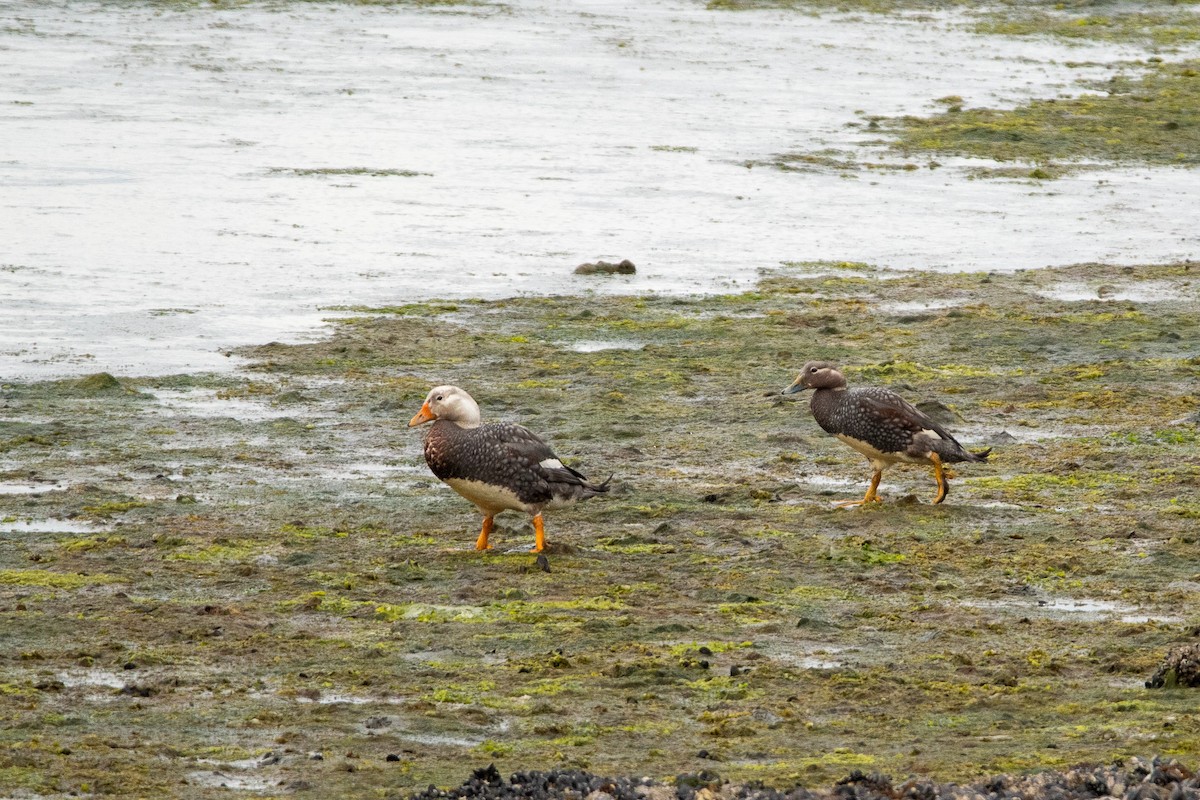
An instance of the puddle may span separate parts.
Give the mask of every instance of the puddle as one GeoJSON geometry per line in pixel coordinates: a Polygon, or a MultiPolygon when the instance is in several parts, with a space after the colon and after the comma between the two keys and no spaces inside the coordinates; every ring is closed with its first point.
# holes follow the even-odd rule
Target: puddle
{"type": "MultiPolygon", "coordinates": [[[[13,380],[107,371],[122,375],[225,370],[240,364],[221,350],[241,344],[321,336],[329,306],[401,304],[423,299],[601,292],[685,294],[752,286],[760,267],[798,259],[860,260],[893,269],[1001,270],[1085,262],[1164,263],[1196,256],[1200,183],[1185,169],[1110,169],[1064,179],[1036,192],[1022,181],[966,180],[969,161],[939,158],[943,168],[842,174],[835,170],[788,172],[743,164],[799,149],[873,158],[862,114],[928,114],[935,98],[958,94],[969,107],[1083,93],[1080,80],[1102,81],[1147,53],[1133,46],[973,35],[960,11],[894,15],[714,11],[690,0],[626,4],[524,0],[434,14],[423,4],[291,4],[284,15],[272,4],[66,3],[23,4],[22,28],[0,31],[5,67],[7,147],[0,165],[0,216],[5,222],[5,269],[0,270],[0,373],[13,380]],[[581,261],[634,260],[638,273],[618,280],[572,274],[581,261]],[[595,108],[616,109],[639,124],[614,127],[586,122],[595,108]],[[290,135],[302,117],[306,135],[290,135]]],[[[212,412],[273,416],[254,404],[212,412]]]]}
{"type": "Polygon", "coordinates": [[[1179,286],[1165,281],[1146,281],[1133,285],[1117,286],[1113,285],[1093,286],[1082,283],[1060,283],[1034,292],[1038,295],[1050,299],[1070,302],[1103,300],[1116,302],[1121,301],[1146,303],[1167,302],[1183,299],[1183,292],[1179,286]]]}
{"type": "Polygon", "coordinates": [[[901,315],[906,314],[911,314],[959,307],[970,300],[960,298],[958,299],[945,299],[924,301],[892,302],[877,303],[875,307],[882,313],[901,315]]]}
{"type": "Polygon", "coordinates": [[[429,665],[440,663],[453,663],[463,661],[478,662],[491,665],[501,665],[508,662],[507,656],[496,653],[473,653],[467,656],[452,650],[429,650],[409,653],[396,654],[399,659],[429,665]]]}
{"type": "Polygon", "coordinates": [[[128,673],[123,674],[105,670],[87,669],[63,671],[56,674],[56,678],[67,687],[88,687],[121,689],[133,680],[128,673]]]}
{"type": "Polygon", "coordinates": [[[609,340],[588,340],[572,343],[569,347],[570,350],[584,353],[608,350],[636,350],[641,349],[645,344],[641,342],[609,340]]]}
{"type": "Polygon", "coordinates": [[[104,531],[106,527],[82,521],[55,519],[46,519],[42,520],[20,520],[5,522],[0,522],[0,533],[90,533],[104,531]]]}
{"type": "Polygon", "coordinates": [[[316,699],[301,696],[297,696],[295,700],[300,703],[314,703],[320,705],[340,704],[363,705],[375,703],[395,702],[378,698],[356,696],[338,693],[323,693],[316,699]]]}
{"type": "Polygon", "coordinates": [[[475,748],[484,742],[485,738],[472,738],[433,734],[424,734],[397,732],[395,738],[428,745],[436,745],[467,748],[475,748]]]}
{"type": "Polygon", "coordinates": [[[1027,614],[1031,613],[1065,619],[1075,619],[1091,621],[1110,620],[1133,624],[1151,622],[1172,624],[1182,622],[1182,617],[1166,614],[1150,614],[1137,607],[1113,601],[1085,598],[1036,598],[1032,597],[991,600],[970,600],[960,601],[961,605],[983,609],[992,609],[1027,614]]]}
{"type": "Polygon", "coordinates": [[[808,647],[798,646],[791,648],[775,645],[760,646],[759,650],[772,659],[793,668],[822,670],[827,669],[840,669],[846,665],[844,661],[831,657],[843,652],[848,648],[820,643],[809,643],[808,647]]]}
{"type": "Polygon", "coordinates": [[[320,470],[318,474],[322,479],[329,480],[380,479],[388,478],[397,475],[407,475],[420,476],[423,480],[431,477],[427,466],[423,464],[400,464],[377,462],[359,462],[338,467],[334,469],[320,470]]]}
{"type": "MultiPolygon", "coordinates": [[[[795,482],[822,488],[837,489],[852,487],[866,486],[869,482],[869,474],[866,480],[859,480],[835,478],[824,475],[814,474],[808,474],[794,477],[795,482]]],[[[881,484],[880,491],[885,487],[881,484]]]]}
{"type": "Polygon", "coordinates": [[[1033,443],[1041,441],[1070,438],[1085,434],[1077,426],[1058,425],[1054,430],[1048,429],[1027,428],[1014,426],[998,432],[991,432],[984,434],[974,442],[981,446],[987,445],[1001,447],[1007,444],[1024,443],[1033,443]]]}
{"type": "Polygon", "coordinates": [[[0,482],[0,495],[14,495],[39,494],[67,489],[70,485],[65,482],[0,482]]]}
{"type": "Polygon", "coordinates": [[[151,393],[163,408],[156,411],[159,416],[168,418],[186,416],[213,418],[227,417],[243,421],[259,421],[297,416],[301,412],[305,418],[313,417],[312,409],[306,407],[300,412],[293,408],[271,406],[268,400],[250,400],[242,398],[221,398],[216,390],[204,389],[158,390],[151,393]]]}
{"type": "Polygon", "coordinates": [[[213,770],[214,771],[194,771],[186,773],[186,779],[190,784],[210,788],[221,788],[233,790],[264,792],[269,790],[276,784],[277,780],[245,774],[231,774],[230,772],[213,770]]]}

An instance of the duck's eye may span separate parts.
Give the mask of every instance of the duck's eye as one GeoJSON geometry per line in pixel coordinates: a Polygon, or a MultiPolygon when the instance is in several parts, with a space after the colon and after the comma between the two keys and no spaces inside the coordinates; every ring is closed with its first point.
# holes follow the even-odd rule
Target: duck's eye
{"type": "Polygon", "coordinates": [[[819,370],[820,369],[816,367],[813,367],[809,369],[811,374],[816,374],[819,370]]]}
{"type": "Polygon", "coordinates": [[[441,401],[443,400],[443,396],[441,395],[440,395],[435,398],[435,401],[441,401]]]}

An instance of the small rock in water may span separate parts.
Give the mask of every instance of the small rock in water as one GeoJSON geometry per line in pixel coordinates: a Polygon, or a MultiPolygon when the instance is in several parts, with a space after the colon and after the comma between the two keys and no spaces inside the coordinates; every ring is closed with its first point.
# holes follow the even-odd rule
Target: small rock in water
{"type": "Polygon", "coordinates": [[[1010,444],[1017,441],[1016,437],[1015,437],[1006,431],[1001,431],[991,436],[987,441],[988,444],[1010,444]]]}
{"type": "Polygon", "coordinates": [[[617,263],[602,261],[581,264],[575,268],[574,273],[583,275],[606,274],[636,274],[636,267],[630,260],[625,259],[617,263]]]}

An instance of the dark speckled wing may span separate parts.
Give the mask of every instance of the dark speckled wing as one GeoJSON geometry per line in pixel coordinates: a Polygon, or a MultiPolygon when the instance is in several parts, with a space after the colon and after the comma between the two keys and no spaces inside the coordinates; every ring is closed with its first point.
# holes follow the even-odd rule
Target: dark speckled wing
{"type": "Polygon", "coordinates": [[[913,456],[922,455],[930,450],[937,453],[946,461],[982,461],[987,457],[985,452],[981,457],[966,450],[946,429],[892,391],[878,388],[868,388],[854,391],[865,408],[869,408],[883,426],[902,434],[908,441],[902,445],[901,438],[894,435],[888,439],[895,444],[895,453],[907,449],[913,456]],[[926,435],[914,440],[922,431],[933,431],[940,439],[926,435]]]}
{"type": "Polygon", "coordinates": [[[425,456],[430,468],[440,480],[462,479],[475,481],[511,490],[522,502],[536,505],[558,500],[575,499],[593,495],[607,488],[590,485],[582,474],[564,466],[544,465],[547,461],[560,463],[549,445],[537,435],[522,426],[510,423],[493,423],[465,430],[452,422],[436,421],[425,440],[425,456]]]}
{"type": "Polygon", "coordinates": [[[926,430],[933,430],[944,439],[954,441],[953,436],[932,419],[897,394],[889,390],[874,388],[868,388],[852,391],[859,401],[872,412],[892,425],[916,433],[926,430]]]}

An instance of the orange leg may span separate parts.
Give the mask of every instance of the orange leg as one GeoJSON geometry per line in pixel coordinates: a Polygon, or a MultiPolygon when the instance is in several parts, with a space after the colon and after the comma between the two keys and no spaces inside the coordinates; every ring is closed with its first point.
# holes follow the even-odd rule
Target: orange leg
{"type": "Polygon", "coordinates": [[[882,472],[880,469],[873,472],[871,481],[863,500],[848,501],[837,503],[836,507],[854,507],[866,504],[872,502],[882,502],[882,498],[877,495],[877,489],[881,480],[882,472]]]}
{"type": "Polygon", "coordinates": [[[937,453],[930,453],[929,457],[934,467],[934,476],[938,486],[938,492],[932,504],[940,504],[944,500],[948,493],[948,481],[940,458],[937,453]]]}
{"type": "Polygon", "coordinates": [[[490,549],[488,541],[489,535],[493,529],[494,525],[494,516],[485,516],[483,521],[482,530],[477,540],[476,545],[476,550],[485,550],[490,549]]]}
{"type": "Polygon", "coordinates": [[[544,522],[542,514],[540,513],[533,517],[533,521],[535,532],[535,547],[533,552],[542,552],[545,548],[544,522]]]}

